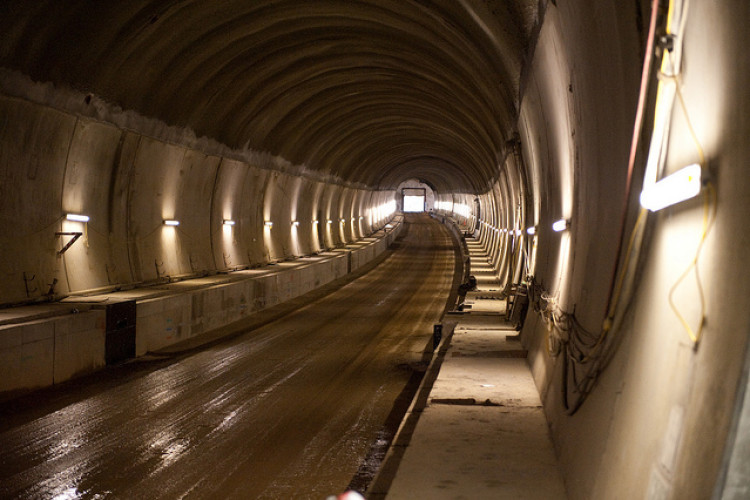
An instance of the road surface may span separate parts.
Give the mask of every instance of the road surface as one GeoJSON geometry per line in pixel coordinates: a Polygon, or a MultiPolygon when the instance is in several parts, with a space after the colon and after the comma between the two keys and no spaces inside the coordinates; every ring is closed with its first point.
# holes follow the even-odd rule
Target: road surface
{"type": "Polygon", "coordinates": [[[0,498],[125,498],[129,499],[224,498],[319,498],[343,491],[358,472],[373,443],[384,438],[383,426],[429,341],[433,324],[439,321],[451,287],[454,268],[453,244],[445,227],[424,215],[409,215],[404,237],[381,265],[338,290],[274,322],[188,354],[132,362],[58,388],[40,392],[0,406],[0,498]]]}

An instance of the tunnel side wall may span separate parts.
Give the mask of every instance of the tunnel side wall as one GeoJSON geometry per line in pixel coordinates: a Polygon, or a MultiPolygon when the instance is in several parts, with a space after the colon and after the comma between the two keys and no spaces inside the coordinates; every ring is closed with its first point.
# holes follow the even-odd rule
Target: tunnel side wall
{"type": "MultiPolygon", "coordinates": [[[[616,347],[585,402],[572,416],[567,414],[562,400],[564,352],[556,355],[549,316],[530,310],[522,332],[532,371],[541,394],[570,498],[710,498],[719,478],[740,381],[750,321],[746,302],[750,272],[743,263],[749,238],[742,222],[750,211],[748,161],[750,67],[735,37],[742,32],[739,20],[750,18],[750,6],[743,2],[722,1],[717,3],[691,2],[685,30],[682,92],[698,141],[702,144],[717,192],[716,223],[705,242],[699,262],[706,311],[703,338],[696,348],[667,302],[672,287],[697,254],[705,206],[701,197],[647,216],[647,231],[635,280],[635,292],[621,325],[610,332],[616,347]]],[[[573,1],[549,5],[524,90],[519,121],[519,130],[531,194],[527,206],[526,225],[537,225],[531,271],[555,308],[574,315],[589,332],[601,331],[616,255],[624,201],[627,164],[636,107],[649,7],[635,3],[573,1]],[[569,229],[560,233],[550,230],[555,218],[568,218],[569,229]]],[[[674,103],[666,168],[669,173],[699,159],[680,105],[674,103]]],[[[493,190],[479,197],[489,213],[481,217],[491,226],[510,227],[513,194],[501,178],[493,190]]],[[[695,330],[700,322],[700,292],[692,271],[675,291],[675,304],[695,330]]],[[[489,226],[480,223],[479,237],[491,248],[500,248],[498,271],[501,276],[508,254],[489,226]]],[[[628,204],[628,228],[633,227],[643,170],[637,166],[633,197],[628,204]]],[[[568,390],[571,405],[576,394],[568,390]]]]}
{"type": "Polygon", "coordinates": [[[0,219],[3,228],[0,238],[0,305],[14,304],[92,290],[151,283],[248,267],[310,254],[350,243],[383,227],[392,213],[379,207],[394,199],[394,191],[375,191],[329,183],[266,168],[170,142],[25,99],[0,94],[0,219]],[[65,220],[69,213],[89,216],[88,223],[65,220]],[[82,233],[76,242],[60,253],[75,235],[57,233],[82,233]],[[164,220],[179,220],[179,226],[165,226],[164,220]]]}

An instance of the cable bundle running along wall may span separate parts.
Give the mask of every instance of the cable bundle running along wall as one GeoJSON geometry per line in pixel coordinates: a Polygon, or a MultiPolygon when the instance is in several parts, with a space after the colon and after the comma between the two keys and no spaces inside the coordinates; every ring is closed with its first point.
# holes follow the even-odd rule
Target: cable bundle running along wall
{"type": "MultiPolygon", "coordinates": [[[[647,208],[641,208],[630,232],[627,245],[623,245],[628,215],[631,211],[630,198],[631,182],[641,135],[641,127],[651,71],[651,60],[654,56],[656,27],[660,4],[659,0],[653,0],[651,18],[639,100],[629,162],[626,189],[626,201],[622,219],[620,243],[603,322],[598,332],[585,328],[575,314],[561,310],[555,298],[530,276],[527,283],[531,306],[542,318],[546,325],[546,348],[551,357],[562,357],[562,402],[568,414],[572,415],[581,407],[616,350],[619,338],[616,334],[620,329],[632,300],[648,212],[647,208]]],[[[681,40],[686,18],[686,1],[670,1],[665,26],[666,36],[661,38],[660,47],[663,52],[656,98],[656,106],[644,181],[644,192],[657,184],[657,173],[663,171],[666,158],[666,147],[673,103],[676,95],[698,154],[701,169],[705,169],[705,157],[696,133],[692,126],[681,90],[680,75],[678,69],[681,56],[681,40]]],[[[708,182],[703,190],[703,219],[699,244],[693,259],[671,288],[668,297],[670,306],[696,347],[701,338],[706,311],[702,285],[698,265],[702,249],[715,219],[717,199],[713,186],[708,182]],[[694,270],[700,303],[700,320],[697,328],[693,330],[674,302],[674,292],[694,270]]],[[[675,200],[688,199],[677,195],[675,200]]],[[[688,178],[693,184],[697,180],[688,178]]]]}

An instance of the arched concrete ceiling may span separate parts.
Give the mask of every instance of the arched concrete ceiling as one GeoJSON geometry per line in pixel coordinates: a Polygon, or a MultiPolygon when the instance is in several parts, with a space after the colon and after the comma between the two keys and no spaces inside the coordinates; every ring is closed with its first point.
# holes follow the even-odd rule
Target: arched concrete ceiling
{"type": "Polygon", "coordinates": [[[28,74],[33,80],[53,82],[96,94],[117,105],[218,140],[234,148],[248,147],[282,156],[289,161],[349,181],[380,188],[394,188],[406,178],[421,177],[441,191],[484,192],[496,176],[504,145],[512,134],[518,107],[520,75],[543,0],[215,0],[101,2],[97,0],[3,0],[0,5],[0,65],[28,74]]]}

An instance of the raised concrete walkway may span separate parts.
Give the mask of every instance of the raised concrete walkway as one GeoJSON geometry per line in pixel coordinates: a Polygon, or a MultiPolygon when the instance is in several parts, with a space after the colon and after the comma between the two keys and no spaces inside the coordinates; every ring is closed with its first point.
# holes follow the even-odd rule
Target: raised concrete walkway
{"type": "MultiPolygon", "coordinates": [[[[441,350],[433,369],[438,371],[430,388],[429,373],[425,380],[427,394],[416,400],[403,423],[382,473],[388,478],[377,477],[367,495],[368,499],[528,499],[553,500],[566,498],[565,488],[553,449],[541,403],[516,332],[505,320],[505,301],[492,292],[503,289],[487,271],[482,278],[478,291],[467,293],[463,314],[449,314],[444,321],[444,329],[453,328],[453,333],[441,350]],[[394,462],[398,463],[394,474],[394,462]]],[[[474,261],[487,262],[478,244],[467,241],[474,275],[474,261]]]]}

